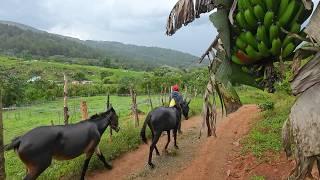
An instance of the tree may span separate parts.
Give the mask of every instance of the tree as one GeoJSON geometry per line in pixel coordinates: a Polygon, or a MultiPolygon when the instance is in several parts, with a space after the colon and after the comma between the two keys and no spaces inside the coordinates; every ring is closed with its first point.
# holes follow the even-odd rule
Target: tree
{"type": "Polygon", "coordinates": [[[111,58],[110,60],[107,56],[103,62],[103,66],[106,67],[111,67],[111,58]]]}
{"type": "Polygon", "coordinates": [[[5,160],[4,155],[3,134],[3,127],[2,110],[2,91],[0,88],[0,179],[5,179],[5,160]]]}

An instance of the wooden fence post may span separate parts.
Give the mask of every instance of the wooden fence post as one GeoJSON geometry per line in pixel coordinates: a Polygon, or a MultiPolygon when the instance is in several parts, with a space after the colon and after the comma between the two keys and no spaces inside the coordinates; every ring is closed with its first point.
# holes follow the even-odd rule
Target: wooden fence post
{"type": "Polygon", "coordinates": [[[82,120],[87,120],[88,118],[88,109],[86,101],[81,101],[80,110],[81,110],[82,120]]]}
{"type": "Polygon", "coordinates": [[[160,97],[161,101],[163,107],[165,105],[163,97],[164,95],[164,89],[165,88],[161,87],[161,99],[160,97]]]}
{"type": "Polygon", "coordinates": [[[150,93],[149,85],[147,85],[147,90],[149,101],[149,103],[152,111],[153,107],[151,96],[150,93]]]}
{"type": "Polygon", "coordinates": [[[68,111],[68,102],[67,104],[68,92],[67,87],[68,83],[66,74],[64,74],[64,122],[66,126],[68,123],[69,116],[68,111]]]}
{"type": "MultiPolygon", "coordinates": [[[[109,109],[110,107],[110,95],[108,92],[107,99],[106,108],[109,109]]],[[[113,134],[112,129],[113,128],[109,127],[110,135],[109,133],[110,141],[111,143],[112,141],[112,136],[113,134]]]]}
{"type": "Polygon", "coordinates": [[[5,165],[4,150],[4,146],[3,142],[4,144],[3,133],[3,125],[2,108],[2,89],[0,89],[0,179],[6,179],[5,169],[5,165]]]}
{"type": "Polygon", "coordinates": [[[135,127],[139,127],[139,122],[138,109],[136,101],[136,93],[133,88],[130,88],[130,94],[132,98],[132,112],[135,118],[135,127]]]}

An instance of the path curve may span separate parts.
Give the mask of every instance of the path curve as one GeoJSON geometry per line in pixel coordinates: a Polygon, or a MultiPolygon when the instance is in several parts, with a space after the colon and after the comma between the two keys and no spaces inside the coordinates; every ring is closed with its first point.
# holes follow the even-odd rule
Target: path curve
{"type": "MultiPolygon", "coordinates": [[[[250,123],[259,116],[259,111],[256,105],[245,105],[236,112],[231,114],[222,120],[218,120],[217,133],[218,137],[203,138],[199,140],[195,137],[198,133],[201,120],[201,116],[192,117],[187,121],[183,121],[182,130],[183,128],[184,134],[178,140],[181,144],[179,151],[180,155],[176,157],[173,156],[169,158],[178,160],[177,165],[170,165],[169,168],[163,167],[159,167],[158,170],[146,171],[146,162],[149,149],[149,145],[142,145],[136,150],[125,154],[113,161],[113,167],[115,168],[110,171],[97,171],[89,174],[89,180],[120,179],[150,179],[149,175],[154,179],[215,179],[219,180],[223,179],[227,179],[227,173],[224,168],[228,160],[227,159],[234,150],[234,146],[239,148],[239,139],[249,131],[250,123]],[[157,172],[157,177],[153,177],[154,172],[157,172]],[[141,176],[142,172],[147,173],[146,175],[141,176]],[[182,149],[186,147],[190,149],[182,149]],[[183,153],[189,153],[186,155],[183,153]]],[[[165,136],[161,137],[159,145],[161,148],[166,140],[165,136]]],[[[175,161],[169,162],[172,163],[176,163],[175,161]]],[[[153,159],[157,159],[156,155],[153,159]]],[[[156,165],[160,164],[158,161],[156,165]]]]}

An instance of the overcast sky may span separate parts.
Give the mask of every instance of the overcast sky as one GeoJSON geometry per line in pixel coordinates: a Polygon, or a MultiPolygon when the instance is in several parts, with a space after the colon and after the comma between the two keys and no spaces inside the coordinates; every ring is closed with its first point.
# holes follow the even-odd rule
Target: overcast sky
{"type": "MultiPolygon", "coordinates": [[[[167,17],[177,0],[0,0],[0,20],[7,20],[21,23],[32,26],[39,29],[54,33],[84,39],[114,41],[140,45],[155,46],[174,49],[190,53],[199,56],[205,51],[217,34],[215,29],[208,19],[208,15],[204,15],[187,27],[180,29],[174,36],[170,37],[165,35],[165,30],[167,17]]],[[[320,0],[313,0],[318,2],[320,0]]]]}

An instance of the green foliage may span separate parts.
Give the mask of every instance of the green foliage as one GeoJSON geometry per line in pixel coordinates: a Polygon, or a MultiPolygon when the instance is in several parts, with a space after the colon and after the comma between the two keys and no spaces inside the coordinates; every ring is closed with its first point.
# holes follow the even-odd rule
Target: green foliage
{"type": "Polygon", "coordinates": [[[257,122],[256,123],[253,128],[249,133],[248,137],[243,141],[244,147],[244,152],[252,152],[255,156],[259,157],[263,157],[264,153],[270,151],[274,151],[278,152],[282,149],[281,140],[281,129],[284,122],[288,117],[290,110],[295,98],[287,94],[278,92],[272,95],[270,95],[270,99],[275,103],[273,109],[269,109],[263,112],[263,119],[257,122]]]}
{"type": "Polygon", "coordinates": [[[78,72],[74,74],[73,77],[74,80],[81,81],[87,80],[86,75],[85,74],[81,72],[78,72]]]}
{"type": "Polygon", "coordinates": [[[274,108],[274,102],[270,101],[267,101],[258,105],[261,110],[264,111],[269,110],[273,110],[274,108]]]}

